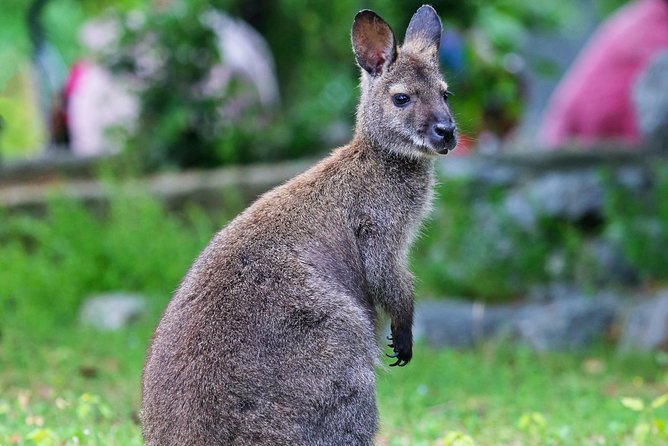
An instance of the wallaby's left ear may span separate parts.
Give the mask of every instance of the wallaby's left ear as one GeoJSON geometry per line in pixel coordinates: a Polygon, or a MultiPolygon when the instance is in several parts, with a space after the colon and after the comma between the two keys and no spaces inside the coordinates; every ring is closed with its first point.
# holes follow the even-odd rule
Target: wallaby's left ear
{"type": "Polygon", "coordinates": [[[397,56],[397,49],[396,40],[390,27],[382,18],[372,11],[368,10],[362,10],[355,17],[352,29],[352,41],[353,49],[357,63],[372,76],[377,76],[381,74],[386,67],[393,63],[397,56]]]}
{"type": "Polygon", "coordinates": [[[416,12],[412,18],[408,26],[405,37],[404,46],[408,46],[418,52],[423,52],[427,51],[436,54],[439,48],[442,30],[442,26],[441,21],[434,8],[428,5],[422,5],[416,12]]]}

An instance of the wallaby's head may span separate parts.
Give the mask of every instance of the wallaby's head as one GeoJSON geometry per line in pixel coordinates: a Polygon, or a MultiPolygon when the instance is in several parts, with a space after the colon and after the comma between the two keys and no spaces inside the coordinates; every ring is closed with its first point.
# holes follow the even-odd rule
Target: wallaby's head
{"type": "Polygon", "coordinates": [[[384,20],[372,11],[364,10],[356,15],[352,29],[352,44],[356,60],[362,70],[362,93],[358,111],[356,132],[359,137],[369,139],[375,144],[391,151],[413,157],[445,154],[457,145],[457,130],[448,105],[448,90],[439,68],[438,53],[442,27],[439,17],[431,6],[426,5],[419,8],[412,18],[407,29],[403,45],[398,46],[392,30],[384,20]]]}

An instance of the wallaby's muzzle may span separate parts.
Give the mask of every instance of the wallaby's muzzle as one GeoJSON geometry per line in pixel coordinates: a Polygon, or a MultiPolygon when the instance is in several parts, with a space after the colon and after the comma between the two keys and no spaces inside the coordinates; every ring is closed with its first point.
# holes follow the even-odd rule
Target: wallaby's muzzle
{"type": "Polygon", "coordinates": [[[445,119],[435,121],[431,126],[429,134],[429,138],[438,153],[443,154],[447,153],[449,151],[454,149],[457,143],[457,129],[455,124],[452,119],[449,117],[445,119]]]}

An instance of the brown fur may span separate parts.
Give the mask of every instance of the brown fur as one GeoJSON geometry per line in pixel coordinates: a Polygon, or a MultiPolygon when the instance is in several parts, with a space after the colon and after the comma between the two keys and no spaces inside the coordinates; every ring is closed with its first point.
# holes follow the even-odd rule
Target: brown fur
{"type": "Polygon", "coordinates": [[[412,357],[413,294],[407,258],[410,242],[430,204],[434,156],[454,147],[457,135],[433,136],[433,125],[447,121],[454,126],[442,94],[445,88],[435,56],[441,24],[432,8],[422,6],[415,15],[403,48],[398,48],[389,26],[371,11],[359,12],[353,27],[353,47],[362,71],[362,92],[355,135],[351,143],[334,151],[328,158],[287,183],[265,194],[218,233],[192,266],[162,316],[147,357],[143,379],[142,426],[146,445],[371,445],[377,426],[374,367],[380,352],[374,340],[376,304],[390,315],[396,362],[404,366],[412,357]],[[398,87],[412,98],[409,106],[395,107],[392,97],[398,87]]]}

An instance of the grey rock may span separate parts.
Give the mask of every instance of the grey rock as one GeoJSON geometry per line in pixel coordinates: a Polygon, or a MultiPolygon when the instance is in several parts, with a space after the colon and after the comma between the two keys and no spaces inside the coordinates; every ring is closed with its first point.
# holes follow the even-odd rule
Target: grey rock
{"type": "Polygon", "coordinates": [[[641,167],[635,166],[626,166],[618,169],[615,173],[615,177],[616,181],[619,185],[623,186],[631,191],[644,191],[650,184],[648,174],[641,167]]]}
{"type": "Polygon", "coordinates": [[[474,215],[474,219],[477,223],[479,232],[486,235],[481,238],[478,234],[472,233],[467,241],[470,252],[473,252],[480,256],[485,256],[499,260],[507,258],[514,255],[516,248],[514,238],[509,235],[507,228],[507,217],[499,212],[497,207],[493,204],[479,201],[471,204],[471,209],[474,215]],[[474,247],[478,247],[477,251],[474,247]]]}
{"type": "Polygon", "coordinates": [[[514,327],[514,337],[521,343],[525,344],[538,351],[582,350],[603,337],[612,326],[619,312],[619,305],[616,299],[599,297],[592,298],[578,298],[557,300],[545,305],[529,305],[519,310],[514,327]]]}
{"type": "Polygon", "coordinates": [[[490,337],[509,327],[513,310],[508,307],[490,307],[483,304],[451,300],[419,302],[416,308],[414,330],[414,338],[423,339],[432,347],[441,347],[445,346],[459,348],[470,348],[480,341],[490,337]]]}
{"type": "Polygon", "coordinates": [[[477,179],[480,171],[480,161],[471,157],[463,157],[448,156],[438,160],[436,166],[438,172],[441,176],[450,180],[466,180],[468,181],[477,179]]]}
{"type": "Polygon", "coordinates": [[[645,71],[639,76],[633,90],[633,97],[639,129],[646,143],[650,146],[663,150],[668,150],[668,51],[660,51],[652,60],[645,71]]]}
{"type": "Polygon", "coordinates": [[[516,183],[519,175],[516,169],[512,166],[491,162],[482,158],[473,156],[448,156],[439,160],[437,164],[437,169],[442,176],[449,179],[454,179],[475,181],[485,186],[503,186],[507,187],[516,183]]]}
{"type": "Polygon", "coordinates": [[[584,169],[582,170],[550,173],[536,179],[509,193],[505,200],[504,205],[506,212],[525,228],[533,226],[539,215],[544,215],[572,220],[578,220],[590,214],[600,214],[604,197],[604,188],[599,174],[593,169],[584,169]]]}
{"type": "Polygon", "coordinates": [[[604,336],[618,318],[621,306],[619,299],[615,295],[604,294],[591,298],[584,297],[580,294],[576,297],[558,299],[545,304],[528,303],[505,305],[490,305],[450,300],[419,302],[416,308],[414,335],[416,339],[423,339],[432,347],[470,348],[482,341],[493,339],[514,341],[528,346],[539,351],[564,350],[582,350],[604,336]]]}
{"type": "Polygon", "coordinates": [[[504,212],[509,216],[523,229],[529,231],[533,230],[537,224],[538,214],[536,207],[524,193],[510,193],[506,198],[504,202],[504,212]]]}
{"type": "MultiPolygon", "coordinates": [[[[583,168],[572,167],[560,169],[554,166],[541,174],[535,171],[533,176],[525,177],[516,186],[506,182],[507,193],[502,203],[502,211],[526,231],[533,230],[541,216],[555,217],[577,222],[589,216],[602,217],[605,196],[608,180],[601,174],[601,167],[606,166],[602,161],[599,166],[594,166],[583,168]]],[[[613,181],[633,193],[645,192],[649,184],[648,174],[643,167],[632,165],[614,166],[613,181]]]]}
{"type": "Polygon", "coordinates": [[[636,351],[647,351],[664,350],[668,349],[668,288],[652,297],[637,304],[628,311],[623,323],[619,344],[619,350],[623,352],[636,351]]]}
{"type": "Polygon", "coordinates": [[[527,295],[528,300],[537,303],[548,303],[557,300],[561,300],[577,298],[581,297],[581,292],[577,288],[575,284],[567,282],[551,282],[553,283],[535,285],[529,288],[527,295]]]}
{"type": "Polygon", "coordinates": [[[147,307],[145,298],[138,295],[123,293],[111,293],[87,298],[82,305],[80,311],[79,320],[82,325],[98,329],[104,331],[111,331],[120,329],[128,326],[137,321],[146,315],[147,307]]]}
{"type": "Polygon", "coordinates": [[[478,178],[482,183],[491,186],[511,186],[517,181],[518,175],[517,170],[509,166],[499,165],[495,165],[487,162],[478,173],[479,177],[478,178]]]}
{"type": "Polygon", "coordinates": [[[637,285],[639,280],[636,270],[631,266],[619,244],[611,241],[600,238],[587,240],[583,247],[591,257],[595,265],[596,271],[594,272],[597,284],[637,285]]]}

